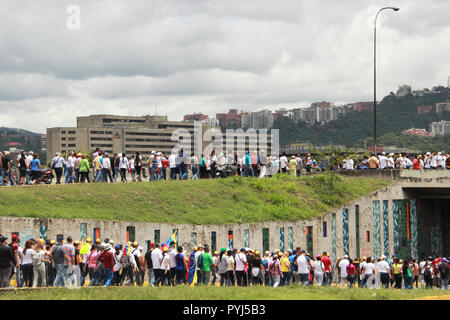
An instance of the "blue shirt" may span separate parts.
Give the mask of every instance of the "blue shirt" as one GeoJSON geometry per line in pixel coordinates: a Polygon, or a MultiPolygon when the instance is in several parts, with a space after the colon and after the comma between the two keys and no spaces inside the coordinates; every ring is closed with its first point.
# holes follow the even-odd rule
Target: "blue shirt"
{"type": "Polygon", "coordinates": [[[297,256],[296,254],[292,254],[288,259],[290,263],[290,268],[291,272],[296,271],[297,268],[294,268],[293,263],[292,265],[294,258],[298,257],[297,256]]]}
{"type": "Polygon", "coordinates": [[[30,161],[31,169],[31,171],[39,171],[39,167],[40,161],[39,159],[34,159],[30,161]]]}
{"type": "Polygon", "coordinates": [[[185,256],[181,253],[179,253],[175,256],[176,262],[176,270],[185,270],[184,257],[185,256]]]}
{"type": "Polygon", "coordinates": [[[245,157],[245,164],[246,166],[250,165],[250,156],[247,154],[245,157]]]}

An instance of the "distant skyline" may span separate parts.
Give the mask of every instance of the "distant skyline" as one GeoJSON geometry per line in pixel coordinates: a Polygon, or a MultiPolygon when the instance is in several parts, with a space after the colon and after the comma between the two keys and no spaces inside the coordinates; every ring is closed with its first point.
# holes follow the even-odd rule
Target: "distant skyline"
{"type": "Polygon", "coordinates": [[[158,114],[167,114],[170,120],[182,120],[183,115],[196,112],[211,115],[226,112],[231,108],[248,111],[267,109],[306,107],[313,101],[329,101],[338,104],[373,100],[373,20],[377,11],[383,6],[399,6],[400,12],[385,11],[378,19],[378,99],[406,83],[416,89],[441,85],[446,86],[450,70],[450,40],[449,2],[439,0],[377,0],[317,1],[283,0],[281,4],[268,0],[135,0],[128,2],[116,0],[73,0],[70,4],[47,0],[2,1],[0,12],[2,23],[0,30],[0,126],[21,128],[44,134],[46,127],[75,126],[75,117],[93,114],[153,115],[157,104],[158,114]],[[74,11],[67,11],[69,4],[80,8],[80,30],[67,28],[74,11]]]}

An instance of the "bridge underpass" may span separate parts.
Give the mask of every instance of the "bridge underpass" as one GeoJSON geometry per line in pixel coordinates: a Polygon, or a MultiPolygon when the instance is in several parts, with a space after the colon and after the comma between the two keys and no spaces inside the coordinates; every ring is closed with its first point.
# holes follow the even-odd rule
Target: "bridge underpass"
{"type": "MultiPolygon", "coordinates": [[[[416,199],[417,221],[417,252],[419,258],[430,255],[429,254],[450,257],[450,187],[404,187],[403,190],[406,196],[411,199],[416,199]]],[[[408,210],[412,208],[405,208],[408,210]]]]}

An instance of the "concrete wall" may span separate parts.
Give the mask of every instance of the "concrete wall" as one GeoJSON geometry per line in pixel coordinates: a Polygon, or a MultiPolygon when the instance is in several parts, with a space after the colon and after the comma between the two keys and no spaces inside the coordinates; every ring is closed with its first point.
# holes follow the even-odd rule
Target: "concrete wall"
{"type": "MultiPolygon", "coordinates": [[[[331,251],[332,224],[331,212],[315,219],[281,222],[270,222],[247,224],[206,225],[195,225],[156,223],[117,222],[73,219],[43,219],[4,217],[0,217],[0,233],[10,236],[12,232],[18,232],[22,241],[32,237],[36,239],[40,238],[40,226],[47,226],[46,239],[55,239],[57,234],[63,234],[65,238],[70,235],[75,239],[80,239],[80,224],[87,223],[87,237],[93,237],[93,228],[100,228],[100,239],[109,238],[121,243],[126,243],[126,230],[128,226],[135,226],[136,240],[146,249],[146,241],[155,241],[155,230],[160,230],[160,242],[166,242],[173,233],[173,229],[178,229],[179,242],[187,249],[191,249],[191,233],[195,232],[197,237],[197,244],[203,243],[211,244],[211,232],[215,231],[217,240],[216,248],[228,247],[228,231],[233,230],[233,247],[240,248],[244,246],[244,230],[249,229],[249,247],[261,250],[263,249],[263,228],[269,228],[269,250],[280,249],[280,228],[284,228],[285,249],[290,248],[288,241],[288,227],[293,228],[292,246],[306,248],[306,226],[313,226],[313,253],[318,253],[324,251],[331,251]],[[323,237],[323,221],[327,222],[327,236],[323,237]]],[[[372,200],[403,199],[403,194],[400,186],[392,186],[352,202],[346,206],[335,210],[336,216],[336,256],[343,256],[342,217],[342,210],[348,207],[349,221],[349,254],[355,255],[355,205],[360,205],[360,240],[361,254],[368,255],[372,253],[372,244],[366,242],[366,231],[372,232],[372,200]]],[[[394,225],[390,223],[390,228],[394,225]]]]}
{"type": "Polygon", "coordinates": [[[249,233],[249,247],[262,251],[263,247],[263,228],[269,228],[269,250],[280,249],[280,228],[284,228],[284,241],[286,250],[291,247],[288,241],[288,230],[292,227],[292,248],[300,247],[307,248],[306,231],[308,226],[312,226],[313,234],[313,255],[325,251],[331,252],[335,250],[337,258],[344,255],[343,235],[343,208],[348,209],[348,227],[349,255],[354,257],[356,253],[355,206],[359,204],[359,236],[360,256],[366,256],[373,255],[375,230],[379,230],[380,248],[380,254],[384,254],[383,200],[388,200],[388,216],[389,254],[394,254],[394,227],[395,223],[393,215],[394,207],[394,200],[410,199],[410,195],[404,191],[403,187],[432,188],[449,188],[450,172],[444,172],[415,172],[399,173],[398,178],[402,181],[366,196],[351,202],[345,206],[313,219],[305,220],[243,224],[209,225],[196,225],[155,223],[115,222],[73,219],[44,219],[0,217],[0,233],[10,236],[12,232],[19,232],[22,241],[32,237],[36,239],[40,238],[41,226],[47,226],[47,239],[55,239],[57,234],[62,234],[66,237],[70,235],[75,239],[80,239],[80,224],[87,223],[87,237],[93,237],[93,228],[100,228],[100,239],[110,238],[119,243],[126,243],[126,231],[128,226],[135,226],[136,239],[145,249],[147,241],[155,241],[155,230],[160,230],[160,242],[166,242],[173,233],[173,229],[178,229],[178,243],[190,251],[192,246],[191,239],[191,234],[196,233],[196,244],[211,244],[211,233],[216,231],[216,248],[228,247],[228,231],[233,230],[233,248],[243,248],[245,244],[244,235],[246,229],[249,233]],[[380,201],[380,226],[374,230],[374,216],[373,201],[380,201]],[[326,237],[323,236],[323,221],[327,224],[326,237]],[[332,231],[332,217],[335,213],[335,229],[332,231]],[[368,230],[370,234],[370,242],[365,238],[368,230]],[[333,234],[335,238],[335,246],[331,245],[333,234]]]}

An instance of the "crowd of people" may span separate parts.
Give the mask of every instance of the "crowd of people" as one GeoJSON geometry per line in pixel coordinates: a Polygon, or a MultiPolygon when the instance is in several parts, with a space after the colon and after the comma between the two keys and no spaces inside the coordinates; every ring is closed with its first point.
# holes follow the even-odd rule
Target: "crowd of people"
{"type": "MultiPolygon", "coordinates": [[[[148,159],[144,159],[138,152],[130,156],[122,153],[112,155],[96,149],[89,158],[86,154],[71,152],[65,156],[57,152],[49,165],[56,177],[56,184],[60,184],[63,177],[65,183],[116,182],[139,181],[146,179],[153,181],[173,179],[201,179],[218,177],[218,172],[225,168],[231,168],[228,175],[238,175],[246,177],[270,177],[278,173],[287,173],[293,176],[300,176],[314,171],[337,170],[394,170],[427,170],[450,169],[450,155],[443,152],[428,152],[424,155],[418,154],[410,156],[404,153],[395,155],[391,153],[387,155],[383,152],[377,156],[373,153],[369,156],[359,155],[333,155],[318,161],[309,153],[303,158],[300,154],[294,155],[281,154],[279,157],[267,155],[264,150],[247,152],[242,156],[238,153],[226,155],[222,153],[216,154],[215,150],[199,158],[195,154],[187,155],[182,149],[167,156],[161,152],[153,151],[148,159]]],[[[15,160],[10,158],[9,152],[2,152],[0,168],[0,185],[27,185],[41,182],[38,178],[45,166],[40,162],[38,154],[31,151],[27,154],[22,150],[15,160]],[[18,173],[13,173],[16,166],[18,173]]]]}
{"type": "Polygon", "coordinates": [[[293,284],[342,287],[411,289],[416,288],[436,288],[447,289],[449,276],[449,261],[444,257],[429,257],[418,260],[409,258],[403,260],[394,255],[390,259],[384,256],[377,258],[365,257],[352,259],[347,254],[333,262],[327,252],[314,256],[300,248],[283,252],[279,250],[267,251],[263,254],[257,250],[246,248],[230,250],[225,248],[212,252],[208,245],[198,245],[189,252],[174,243],[165,244],[151,243],[146,251],[137,242],[115,243],[112,239],[94,240],[87,238],[85,242],[75,241],[69,235],[64,242],[63,236],[58,236],[56,240],[32,239],[26,240],[23,248],[18,237],[14,234],[9,244],[6,237],[0,235],[0,288],[10,287],[11,279],[15,278],[17,287],[63,287],[143,285],[145,281],[151,286],[201,285],[222,286],[264,286],[269,287],[287,286],[293,284]]]}

